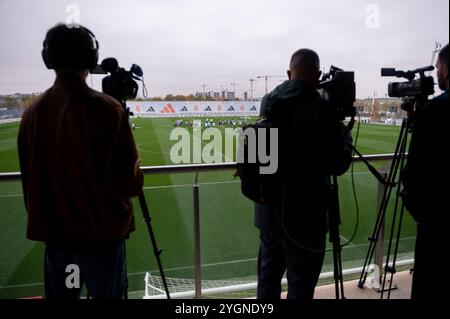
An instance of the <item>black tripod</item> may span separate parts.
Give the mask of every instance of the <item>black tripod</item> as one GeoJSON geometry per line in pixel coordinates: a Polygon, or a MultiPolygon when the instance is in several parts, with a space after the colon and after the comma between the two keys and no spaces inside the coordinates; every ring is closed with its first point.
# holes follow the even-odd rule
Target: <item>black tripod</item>
{"type": "MultiPolygon", "coordinates": [[[[396,271],[395,265],[398,251],[402,220],[403,221],[404,207],[402,202],[398,224],[396,225],[397,216],[401,185],[402,173],[404,167],[406,156],[406,150],[408,138],[408,131],[410,127],[410,119],[403,119],[401,128],[394,155],[387,179],[385,182],[378,172],[374,173],[373,166],[371,170],[379,180],[386,186],[384,190],[376,222],[372,234],[369,238],[369,246],[358,285],[359,288],[363,288],[368,274],[368,267],[371,262],[375,252],[376,244],[379,238],[382,227],[383,226],[392,190],[397,186],[397,190],[391,229],[387,253],[387,258],[385,263],[381,298],[383,298],[384,290],[386,282],[386,276],[389,271],[390,275],[389,295],[392,288],[392,282],[393,276],[396,271]],[[396,245],[395,243],[393,260],[391,267],[389,264],[395,230],[397,225],[396,245]],[[397,181],[398,172],[401,175],[397,181]]],[[[363,158],[359,151],[358,155],[363,158]]]]}
{"type": "Polygon", "coordinates": [[[148,208],[144,193],[142,191],[139,195],[139,200],[143,216],[143,220],[145,221],[150,237],[152,245],[154,255],[156,259],[158,267],[161,277],[167,298],[167,299],[171,299],[165,276],[162,265],[160,257],[162,250],[158,249],[156,241],[153,230],[151,224],[151,219],[148,208]]]}
{"type": "Polygon", "coordinates": [[[336,299],[345,299],[344,292],[343,280],[342,263],[341,255],[342,247],[340,243],[339,226],[341,224],[338,191],[338,187],[337,178],[334,174],[332,177],[331,175],[330,190],[330,194],[328,209],[329,231],[329,240],[332,244],[333,250],[333,261],[334,269],[333,269],[335,285],[335,291],[336,299]]]}
{"type": "MultiPolygon", "coordinates": [[[[151,223],[151,219],[145,196],[142,190],[138,197],[143,217],[143,219],[146,224],[151,241],[154,255],[156,259],[158,267],[161,277],[167,298],[167,299],[171,299],[161,261],[160,256],[163,250],[158,248],[157,245],[156,240],[151,223]]],[[[121,103],[128,117],[130,116],[130,112],[126,105],[126,101],[122,101],[121,103]]],[[[129,294],[127,293],[128,287],[128,279],[126,279],[126,285],[124,294],[124,298],[127,299],[129,294]]]]}

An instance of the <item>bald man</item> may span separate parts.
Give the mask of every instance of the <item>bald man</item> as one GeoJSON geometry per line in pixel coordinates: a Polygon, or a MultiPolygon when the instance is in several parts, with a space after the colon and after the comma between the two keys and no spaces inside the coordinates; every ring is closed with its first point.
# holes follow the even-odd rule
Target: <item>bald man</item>
{"type": "Polygon", "coordinates": [[[314,51],[307,49],[300,49],[292,55],[287,73],[289,79],[263,98],[260,115],[276,125],[279,131],[279,168],[273,193],[267,203],[255,205],[255,225],[260,231],[260,246],[258,258],[258,282],[257,297],[261,299],[280,299],[282,274],[287,270],[288,290],[288,299],[312,299],[324,260],[327,228],[327,200],[329,192],[329,175],[342,175],[348,168],[351,162],[351,150],[345,146],[346,138],[351,142],[349,135],[345,136],[343,128],[335,113],[335,108],[321,98],[317,91],[321,73],[319,57],[314,51]]]}
{"type": "Polygon", "coordinates": [[[450,136],[448,128],[448,122],[450,118],[449,93],[449,46],[448,44],[440,51],[436,66],[438,84],[442,94],[427,102],[423,109],[418,110],[413,128],[407,164],[404,174],[403,183],[404,183],[403,200],[405,205],[417,223],[417,232],[415,252],[415,260],[411,299],[426,299],[435,297],[432,293],[441,289],[443,282],[437,278],[434,272],[436,268],[435,260],[447,250],[449,219],[448,187],[446,183],[450,180],[450,172],[448,168],[448,158],[437,153],[443,146],[447,144],[450,136]]]}

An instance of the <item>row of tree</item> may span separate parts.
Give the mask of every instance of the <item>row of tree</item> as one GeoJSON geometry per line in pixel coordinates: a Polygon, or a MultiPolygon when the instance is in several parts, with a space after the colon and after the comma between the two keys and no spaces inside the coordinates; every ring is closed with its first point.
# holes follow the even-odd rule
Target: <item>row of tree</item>
{"type": "Polygon", "coordinates": [[[27,107],[30,103],[32,103],[38,98],[39,94],[15,94],[11,95],[0,95],[0,109],[6,108],[7,109],[12,109],[23,108],[27,107]]]}
{"type": "MultiPolygon", "coordinates": [[[[159,96],[147,98],[138,98],[135,100],[142,101],[206,101],[223,100],[222,98],[216,99],[210,96],[196,96],[192,94],[188,95],[175,95],[169,94],[164,97],[159,96]]],[[[240,98],[236,98],[237,101],[240,98]]]]}

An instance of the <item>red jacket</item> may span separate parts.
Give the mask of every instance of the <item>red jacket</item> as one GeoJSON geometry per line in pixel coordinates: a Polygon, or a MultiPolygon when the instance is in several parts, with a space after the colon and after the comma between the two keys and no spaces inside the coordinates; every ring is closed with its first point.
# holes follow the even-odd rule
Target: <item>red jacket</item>
{"type": "Polygon", "coordinates": [[[82,79],[74,74],[65,73],[58,76],[53,86],[48,90],[24,113],[20,127],[18,142],[19,155],[25,205],[28,213],[27,238],[59,245],[63,247],[94,247],[119,241],[126,238],[135,229],[132,204],[130,198],[138,195],[142,188],[143,180],[142,172],[135,166],[138,156],[126,114],[121,105],[114,99],[106,95],[90,89],[82,79]]]}

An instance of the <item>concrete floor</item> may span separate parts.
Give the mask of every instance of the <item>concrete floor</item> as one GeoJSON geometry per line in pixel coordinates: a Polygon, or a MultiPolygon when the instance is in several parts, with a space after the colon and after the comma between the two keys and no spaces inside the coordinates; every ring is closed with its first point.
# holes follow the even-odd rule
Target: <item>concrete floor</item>
{"type": "MultiPolygon", "coordinates": [[[[344,283],[344,294],[347,299],[380,299],[381,295],[381,291],[379,294],[375,289],[368,287],[370,284],[370,278],[367,278],[365,287],[362,289],[357,286],[359,280],[348,281],[344,283]]],[[[390,299],[410,299],[412,276],[408,270],[394,274],[392,287],[398,287],[396,289],[391,290],[390,299]]],[[[315,299],[335,299],[335,284],[330,285],[318,286],[315,292],[315,299]]],[[[389,285],[388,281],[389,275],[386,280],[385,288],[387,289],[389,285]]],[[[385,291],[383,298],[387,299],[388,293],[385,291]]]]}
{"type": "MultiPolygon", "coordinates": [[[[371,284],[371,278],[367,278],[365,287],[362,289],[357,286],[359,280],[348,281],[344,282],[344,294],[347,299],[380,299],[382,293],[378,293],[375,289],[369,287],[371,284]]],[[[412,274],[408,271],[403,271],[395,274],[393,278],[393,287],[397,287],[397,289],[392,289],[390,299],[410,299],[412,279],[412,274]]],[[[315,292],[315,299],[335,299],[335,283],[326,285],[317,286],[315,292]]],[[[385,292],[383,298],[387,299],[388,292],[385,292]]],[[[388,281],[386,281],[386,288],[390,287],[388,281]]],[[[285,292],[281,298],[286,298],[285,292]]],[[[387,279],[389,279],[389,275],[387,279]]]]}

